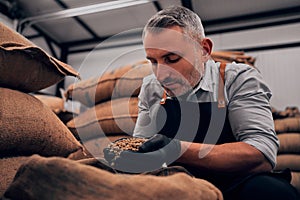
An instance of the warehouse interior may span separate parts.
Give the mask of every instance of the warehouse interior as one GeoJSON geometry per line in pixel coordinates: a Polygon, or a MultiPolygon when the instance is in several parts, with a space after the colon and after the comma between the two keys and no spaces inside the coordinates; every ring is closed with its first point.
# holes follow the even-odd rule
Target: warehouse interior
{"type": "MultiPolygon", "coordinates": [[[[282,1],[266,0],[260,2],[238,1],[232,0],[221,3],[216,0],[210,1],[200,0],[202,1],[192,0],[185,1],[175,0],[149,1],[140,1],[137,5],[125,1],[121,8],[114,8],[114,1],[105,1],[89,0],[82,2],[70,0],[39,1],[33,4],[25,0],[16,1],[2,1],[1,5],[4,15],[2,19],[15,28],[19,29],[23,35],[58,59],[67,62],[76,69],[81,68],[81,74],[82,78],[90,77],[94,72],[99,73],[116,58],[115,57],[133,49],[142,49],[141,30],[147,19],[160,9],[173,5],[183,5],[195,11],[201,18],[206,31],[206,35],[214,40],[214,50],[232,50],[243,51],[256,58],[256,67],[260,69],[273,92],[272,104],[279,109],[283,109],[287,106],[299,106],[300,93],[291,88],[295,87],[300,84],[297,75],[299,69],[296,64],[299,51],[299,0],[282,1]],[[93,50],[98,50],[97,52],[93,51],[94,56],[89,53],[93,50]],[[116,39],[122,41],[112,42],[116,39]],[[85,64],[81,65],[85,59],[85,64]]],[[[55,94],[55,87],[46,91],[55,94]]],[[[66,80],[66,86],[74,80],[66,80]]]]}
{"type": "MultiPolygon", "coordinates": [[[[68,72],[70,76],[66,76],[48,85],[30,93],[38,97],[43,103],[43,96],[60,99],[60,108],[56,111],[54,105],[50,103],[55,114],[66,126],[68,130],[61,127],[62,131],[70,131],[76,139],[84,143],[89,155],[100,156],[97,152],[110,142],[131,131],[134,125],[133,121],[119,122],[125,126],[111,130],[117,135],[108,133],[111,138],[103,140],[98,136],[98,132],[110,132],[111,128],[98,127],[87,135],[83,136],[87,131],[83,121],[74,122],[70,123],[74,118],[90,109],[91,105],[97,103],[84,98],[88,95],[95,95],[95,90],[82,94],[82,99],[73,97],[73,102],[68,97],[77,84],[81,86],[108,74],[125,66],[134,65],[145,60],[142,38],[142,31],[149,18],[157,12],[172,5],[181,5],[197,13],[201,19],[204,27],[206,36],[213,40],[213,52],[239,52],[239,54],[230,54],[228,58],[233,59],[240,56],[244,59],[251,59],[252,64],[256,67],[273,93],[270,102],[272,108],[276,131],[282,144],[278,159],[280,163],[277,169],[290,168],[293,173],[292,183],[300,194],[300,123],[300,94],[299,90],[300,80],[299,76],[300,72],[298,56],[300,55],[300,0],[252,0],[156,0],[40,0],[35,2],[27,0],[0,0],[0,22],[44,51],[56,64],[58,60],[74,68],[68,72]],[[294,127],[284,124],[283,120],[292,121],[294,127]]],[[[31,150],[23,154],[6,154],[9,149],[0,148],[0,161],[3,175],[0,191],[0,198],[10,185],[18,168],[26,160],[29,155],[37,153],[31,150]],[[14,165],[14,169],[6,167],[14,165]]],[[[70,144],[74,149],[66,153],[57,155],[79,161],[79,153],[75,154],[76,145],[82,145],[75,142],[70,144]]],[[[16,190],[20,190],[17,182],[15,188],[11,187],[6,194],[14,200],[12,193],[16,190]]],[[[90,112],[90,121],[100,120],[97,111],[90,112]]],[[[99,167],[94,161],[84,159],[78,162],[99,167]]],[[[138,79],[142,79],[147,72],[137,72],[138,79]]],[[[131,115],[133,111],[129,108],[125,114],[131,115]]],[[[0,81],[0,87],[8,85],[0,81]]],[[[116,102],[122,108],[123,102],[116,102]]],[[[92,174],[83,174],[81,178],[87,176],[92,174]]],[[[39,155],[52,156],[48,153],[39,155]]],[[[4,63],[3,55],[0,61],[4,63]]],[[[31,185],[37,184],[32,180],[31,185]]],[[[1,130],[11,130],[11,128],[1,130]]]]}

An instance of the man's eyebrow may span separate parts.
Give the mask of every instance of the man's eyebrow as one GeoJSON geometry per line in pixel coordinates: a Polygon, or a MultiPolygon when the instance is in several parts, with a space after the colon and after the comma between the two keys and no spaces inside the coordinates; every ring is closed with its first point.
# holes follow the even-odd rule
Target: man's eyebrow
{"type": "Polygon", "coordinates": [[[176,51],[172,51],[174,52],[169,52],[163,55],[162,57],[166,57],[174,55],[181,56],[181,53],[176,51]]]}
{"type": "MultiPolygon", "coordinates": [[[[168,57],[168,56],[177,55],[182,57],[181,53],[176,51],[172,52],[168,52],[162,55],[161,58],[168,57]]],[[[149,56],[146,56],[146,59],[152,60],[150,59],[156,59],[149,56]]]]}

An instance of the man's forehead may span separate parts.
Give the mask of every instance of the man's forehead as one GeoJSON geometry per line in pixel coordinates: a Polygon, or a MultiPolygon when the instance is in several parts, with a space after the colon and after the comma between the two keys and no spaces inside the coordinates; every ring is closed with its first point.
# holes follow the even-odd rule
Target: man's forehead
{"type": "Polygon", "coordinates": [[[153,57],[160,56],[171,53],[177,54],[181,54],[185,51],[183,49],[178,47],[177,49],[175,46],[167,46],[169,47],[153,48],[145,48],[146,53],[148,56],[152,55],[153,57]]]}
{"type": "Polygon", "coordinates": [[[198,43],[182,31],[183,30],[179,27],[180,28],[161,28],[158,30],[154,32],[150,32],[150,31],[146,32],[145,36],[143,41],[145,50],[146,49],[160,49],[172,52],[182,50],[186,45],[190,45],[193,43],[197,45],[198,43]]]}

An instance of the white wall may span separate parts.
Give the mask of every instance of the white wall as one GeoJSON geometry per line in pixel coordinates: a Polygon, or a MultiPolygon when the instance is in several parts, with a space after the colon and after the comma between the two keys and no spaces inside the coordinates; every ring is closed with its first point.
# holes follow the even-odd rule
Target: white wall
{"type": "Polygon", "coordinates": [[[249,53],[251,55],[257,58],[256,65],[263,75],[266,81],[270,87],[273,93],[273,96],[271,100],[271,104],[277,109],[284,110],[288,106],[296,106],[300,108],[300,67],[299,63],[300,47],[295,48],[290,48],[286,49],[272,50],[249,53]]]}

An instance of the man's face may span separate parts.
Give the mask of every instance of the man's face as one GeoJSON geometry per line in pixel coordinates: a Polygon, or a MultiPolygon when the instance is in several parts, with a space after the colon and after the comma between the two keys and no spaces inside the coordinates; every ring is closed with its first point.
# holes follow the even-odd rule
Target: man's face
{"type": "Polygon", "coordinates": [[[199,82],[204,70],[204,63],[206,60],[202,58],[203,51],[199,41],[195,41],[182,32],[182,28],[178,26],[174,26],[170,28],[163,29],[157,33],[146,32],[144,39],[144,46],[147,58],[152,64],[154,73],[158,80],[170,96],[180,96],[191,90],[199,82]]]}

